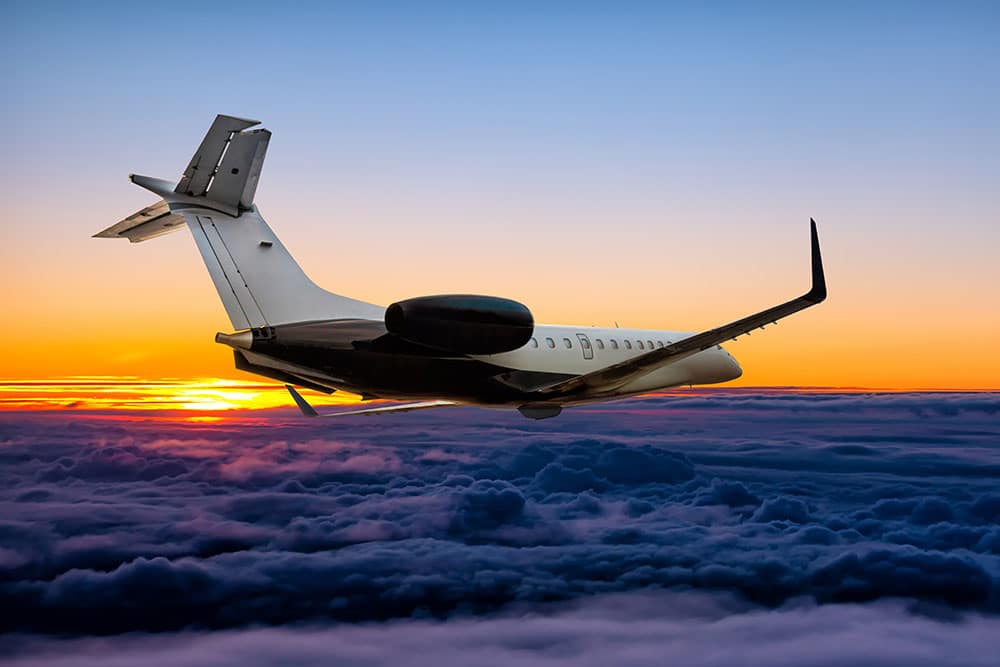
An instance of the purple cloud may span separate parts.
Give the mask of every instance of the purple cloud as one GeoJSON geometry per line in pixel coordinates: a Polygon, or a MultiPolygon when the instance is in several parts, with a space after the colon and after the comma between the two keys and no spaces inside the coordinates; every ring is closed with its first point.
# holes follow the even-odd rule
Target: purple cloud
{"type": "Polygon", "coordinates": [[[2,644],[8,651],[7,664],[18,667],[98,667],[140,664],[152,667],[186,664],[264,667],[292,664],[305,667],[334,664],[376,667],[404,664],[449,666],[476,665],[525,665],[531,667],[650,666],[676,663],[691,667],[721,667],[734,664],[763,664],[779,667],[828,667],[843,665],[992,667],[995,661],[1000,619],[969,613],[959,622],[920,613],[899,602],[818,606],[797,599],[775,610],[757,608],[726,595],[690,592],[637,592],[587,598],[576,602],[482,617],[465,617],[443,622],[432,620],[399,620],[385,623],[326,627],[275,628],[130,636],[113,639],[55,639],[14,636],[2,644]]]}
{"type": "Polygon", "coordinates": [[[480,615],[655,589],[729,595],[763,617],[797,599],[826,606],[899,600],[962,614],[1000,614],[1000,432],[994,395],[736,395],[658,397],[566,412],[559,420],[535,423],[508,414],[463,410],[329,425],[272,414],[268,419],[207,425],[23,413],[0,416],[0,632],[78,635],[222,629],[300,623],[382,621],[423,616],[470,624],[480,615]]]}

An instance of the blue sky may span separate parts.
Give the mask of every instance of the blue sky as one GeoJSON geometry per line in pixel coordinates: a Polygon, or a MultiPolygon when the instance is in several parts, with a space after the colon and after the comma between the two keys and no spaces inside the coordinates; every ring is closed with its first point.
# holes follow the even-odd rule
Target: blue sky
{"type": "Polygon", "coordinates": [[[311,181],[303,153],[356,166],[360,172],[394,172],[414,188],[432,188],[436,182],[497,181],[547,167],[541,188],[569,189],[595,185],[648,197],[657,186],[703,188],[741,183],[748,189],[782,187],[800,196],[821,197],[837,184],[876,197],[920,199],[931,194],[920,186],[933,169],[935,191],[989,197],[988,169],[996,164],[997,128],[999,46],[995,38],[999,11],[995,3],[905,3],[812,3],[631,3],[559,3],[469,7],[462,3],[294,3],[290,5],[205,3],[25,3],[7,10],[5,79],[14,86],[13,104],[6,105],[2,119],[17,130],[14,147],[28,156],[28,167],[60,174],[109,155],[73,155],[72,146],[96,135],[110,153],[140,144],[151,168],[177,149],[142,133],[164,132],[184,138],[184,154],[212,114],[222,111],[259,117],[283,130],[284,149],[272,157],[299,164],[295,174],[281,178],[311,181]]]}

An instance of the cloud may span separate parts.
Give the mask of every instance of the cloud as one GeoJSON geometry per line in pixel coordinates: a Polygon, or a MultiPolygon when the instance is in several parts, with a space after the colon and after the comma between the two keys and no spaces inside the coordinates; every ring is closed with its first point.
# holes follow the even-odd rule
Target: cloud
{"type": "Polygon", "coordinates": [[[993,395],[725,395],[657,397],[593,409],[568,410],[559,419],[535,423],[511,414],[464,410],[326,425],[282,416],[206,424],[67,414],[0,413],[0,632],[76,635],[238,629],[250,626],[429,618],[461,622],[555,602],[575,604],[597,595],[636,594],[653,589],[728,596],[764,616],[802,599],[823,608],[895,600],[989,618],[1000,612],[1000,434],[993,395]]]}
{"type": "Polygon", "coordinates": [[[757,511],[753,513],[752,520],[759,522],[765,522],[782,521],[803,524],[807,523],[811,517],[807,504],[799,499],[780,496],[765,500],[757,511]]]}
{"type": "Polygon", "coordinates": [[[126,636],[121,638],[64,640],[14,636],[0,643],[8,655],[7,664],[19,667],[108,667],[141,664],[153,667],[182,664],[249,666],[350,664],[365,667],[406,664],[448,667],[473,664],[491,666],[584,667],[614,664],[629,667],[676,664],[692,667],[720,667],[737,663],[795,667],[821,667],[850,664],[914,667],[946,665],[973,667],[993,665],[1000,619],[974,614],[941,619],[896,601],[862,605],[814,605],[798,600],[774,610],[755,608],[728,595],[661,591],[599,596],[565,604],[480,617],[466,617],[443,622],[432,620],[401,620],[378,624],[293,628],[262,628],[233,631],[126,636]]]}

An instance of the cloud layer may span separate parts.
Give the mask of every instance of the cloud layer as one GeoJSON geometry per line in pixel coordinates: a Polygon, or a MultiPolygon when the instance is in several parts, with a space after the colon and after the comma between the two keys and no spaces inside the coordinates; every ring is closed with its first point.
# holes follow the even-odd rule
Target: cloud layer
{"type": "Polygon", "coordinates": [[[10,665],[18,667],[110,667],[236,664],[244,667],[352,665],[358,667],[385,667],[414,664],[441,667],[529,665],[539,667],[627,667],[674,664],[690,667],[728,667],[734,664],[798,667],[825,667],[835,665],[871,665],[907,667],[994,667],[1000,619],[970,613],[960,622],[947,622],[914,614],[899,602],[816,606],[797,601],[777,610],[755,608],[725,595],[705,593],[634,592],[589,598],[537,612],[504,613],[485,617],[462,617],[443,622],[428,620],[400,620],[377,624],[235,630],[63,641],[23,637],[11,645],[10,665]]]}
{"type": "Polygon", "coordinates": [[[707,396],[650,398],[566,413],[559,419],[532,423],[512,414],[464,410],[324,424],[276,416],[208,425],[98,416],[9,414],[0,416],[0,632],[80,635],[242,628],[246,626],[425,618],[470,623],[480,615],[609,595],[684,591],[711,601],[721,594],[770,619],[796,600],[820,605],[809,614],[856,614],[890,603],[940,620],[972,612],[989,625],[1000,607],[1000,395],[724,395],[707,396]]]}

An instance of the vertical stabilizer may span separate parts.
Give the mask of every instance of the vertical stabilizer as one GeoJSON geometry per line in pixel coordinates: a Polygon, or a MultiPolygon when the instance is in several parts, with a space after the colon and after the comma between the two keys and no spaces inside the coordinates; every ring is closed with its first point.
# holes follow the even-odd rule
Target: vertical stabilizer
{"type": "Polygon", "coordinates": [[[255,208],[236,218],[207,211],[181,212],[189,226],[233,326],[237,329],[325,319],[383,319],[385,308],[331,293],[317,286],[303,271],[255,208]]]}
{"type": "Polygon", "coordinates": [[[178,183],[133,174],[129,179],[163,199],[95,235],[104,238],[126,238],[135,243],[153,238],[187,225],[194,237],[200,252],[234,328],[243,329],[295,322],[334,319],[383,319],[385,308],[329,292],[317,286],[304,272],[261,216],[253,201],[271,133],[264,129],[243,131],[259,122],[219,114],[200,145],[178,183]]]}

